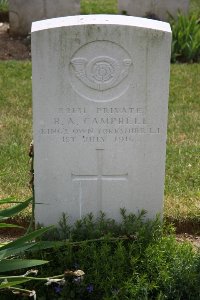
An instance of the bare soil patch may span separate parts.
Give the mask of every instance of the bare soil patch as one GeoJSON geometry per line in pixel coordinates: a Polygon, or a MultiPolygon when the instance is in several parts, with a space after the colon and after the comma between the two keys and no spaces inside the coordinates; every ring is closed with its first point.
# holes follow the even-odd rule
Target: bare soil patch
{"type": "Polygon", "coordinates": [[[198,236],[188,234],[186,233],[182,234],[177,234],[176,236],[176,240],[179,242],[184,242],[186,241],[192,243],[192,244],[196,249],[200,250],[200,236],[196,235],[198,236]]]}
{"type": "Polygon", "coordinates": [[[13,37],[9,36],[9,23],[2,23],[4,22],[0,23],[0,60],[26,60],[31,58],[30,43],[30,37],[23,38],[19,37],[13,37]]]}

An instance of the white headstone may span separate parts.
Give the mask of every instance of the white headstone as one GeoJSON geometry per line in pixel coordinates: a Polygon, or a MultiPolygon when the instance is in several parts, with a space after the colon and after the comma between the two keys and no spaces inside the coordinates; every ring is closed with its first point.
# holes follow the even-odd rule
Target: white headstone
{"type": "Polygon", "coordinates": [[[180,11],[183,14],[187,14],[189,11],[189,0],[118,0],[118,5],[119,13],[140,17],[156,18],[159,20],[169,20],[169,16],[173,16],[175,19],[180,11]]]}
{"type": "Polygon", "coordinates": [[[109,217],[119,220],[120,216],[120,208],[124,207],[130,212],[137,212],[142,209],[147,210],[150,219],[158,213],[162,213],[164,181],[168,96],[171,41],[171,32],[169,24],[157,21],[123,16],[101,15],[90,15],[53,19],[33,23],[32,32],[33,92],[35,187],[36,207],[36,221],[45,224],[56,224],[64,211],[69,217],[72,222],[91,212],[96,216],[101,209],[109,217]]]}
{"type": "Polygon", "coordinates": [[[9,33],[12,35],[19,35],[23,36],[28,34],[31,30],[31,26],[32,22],[44,19],[59,17],[67,16],[76,15],[80,14],[80,0],[9,0],[9,33]]]}

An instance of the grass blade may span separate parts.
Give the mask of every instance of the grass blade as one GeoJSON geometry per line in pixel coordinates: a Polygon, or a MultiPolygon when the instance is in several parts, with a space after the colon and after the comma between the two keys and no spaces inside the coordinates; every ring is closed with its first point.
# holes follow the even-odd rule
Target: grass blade
{"type": "Polygon", "coordinates": [[[23,203],[21,201],[17,201],[14,197],[8,197],[10,198],[1,199],[0,202],[0,206],[1,204],[14,203],[23,203]]]}
{"type": "Polygon", "coordinates": [[[14,224],[0,223],[0,229],[5,228],[24,228],[24,227],[17,225],[14,224]]]}
{"type": "Polygon", "coordinates": [[[42,228],[30,233],[31,234],[28,234],[2,247],[1,246],[1,250],[7,249],[9,248],[13,248],[20,247],[25,243],[29,241],[33,240],[37,237],[42,235],[45,232],[53,228],[55,226],[51,226],[43,228],[42,228]]]}
{"type": "Polygon", "coordinates": [[[29,205],[32,200],[32,198],[29,198],[29,199],[13,207],[6,209],[0,211],[0,220],[10,217],[11,217],[16,214],[23,210],[24,209],[29,205]]]}

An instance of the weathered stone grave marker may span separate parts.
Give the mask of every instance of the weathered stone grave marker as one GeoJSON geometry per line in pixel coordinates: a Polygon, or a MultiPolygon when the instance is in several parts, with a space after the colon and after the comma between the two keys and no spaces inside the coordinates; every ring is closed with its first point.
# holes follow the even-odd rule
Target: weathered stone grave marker
{"type": "Polygon", "coordinates": [[[69,215],[71,222],[91,212],[96,216],[101,209],[109,217],[120,220],[120,208],[124,207],[130,212],[136,212],[142,209],[148,210],[148,217],[154,217],[158,213],[162,213],[164,181],[166,137],[170,55],[171,43],[171,32],[169,24],[151,20],[122,16],[100,15],[90,15],[52,19],[33,23],[32,30],[33,92],[33,103],[35,190],[36,202],[41,204],[36,204],[36,221],[45,224],[56,224],[63,212],[69,215]]]}
{"type": "Polygon", "coordinates": [[[140,17],[156,18],[158,20],[166,21],[170,19],[170,16],[174,17],[172,18],[177,18],[178,14],[179,13],[184,14],[188,14],[189,12],[189,0],[118,0],[118,5],[119,13],[125,13],[128,15],[140,17]]]}
{"type": "Polygon", "coordinates": [[[8,0],[9,6],[9,31],[10,35],[25,36],[30,33],[31,29],[31,25],[33,21],[36,21],[46,19],[67,16],[76,15],[80,14],[80,0],[8,0]]]}

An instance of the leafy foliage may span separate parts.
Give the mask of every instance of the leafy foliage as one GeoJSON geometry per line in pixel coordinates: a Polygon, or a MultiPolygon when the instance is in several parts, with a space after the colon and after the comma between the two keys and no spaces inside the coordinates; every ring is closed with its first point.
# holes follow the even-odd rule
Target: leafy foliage
{"type": "MultiPolygon", "coordinates": [[[[11,287],[22,281],[29,281],[27,280],[20,280],[16,281],[16,277],[13,281],[9,275],[5,275],[8,272],[15,270],[19,270],[47,263],[47,261],[41,260],[33,260],[35,259],[30,260],[24,259],[17,257],[26,251],[29,250],[39,244],[32,241],[36,238],[46,232],[50,228],[42,228],[37,230],[4,245],[1,245],[0,250],[0,273],[5,274],[0,277],[0,289],[4,289],[6,287],[11,287]]],[[[18,213],[25,208],[34,200],[31,198],[23,202],[17,204],[9,208],[3,209],[0,212],[0,221],[5,221],[9,217],[11,217],[18,213]]],[[[13,199],[7,198],[9,199],[4,199],[0,200],[0,204],[13,203],[17,203],[13,199]]],[[[16,225],[4,223],[0,223],[0,228],[17,227],[16,225]]]]}
{"type": "Polygon", "coordinates": [[[8,12],[8,0],[0,0],[0,12],[8,12]]]}
{"type": "MultiPolygon", "coordinates": [[[[41,266],[40,271],[43,276],[47,277],[49,273],[54,274],[62,273],[65,270],[70,269],[75,270],[80,269],[85,272],[84,278],[68,279],[65,285],[61,286],[56,284],[45,287],[39,283],[34,287],[37,291],[39,299],[74,299],[78,300],[91,299],[103,300],[119,299],[134,299],[138,300],[171,299],[183,300],[188,299],[199,299],[200,295],[200,289],[199,285],[200,275],[200,254],[194,251],[191,245],[186,243],[179,244],[176,240],[173,234],[173,228],[168,227],[160,222],[158,218],[154,220],[146,220],[144,211],[137,215],[131,214],[127,214],[125,210],[122,210],[122,219],[121,223],[117,223],[111,219],[107,219],[103,213],[97,220],[91,214],[80,220],[73,226],[69,225],[66,218],[63,215],[58,231],[62,236],[63,221],[64,219],[65,237],[65,241],[61,247],[57,245],[54,249],[42,251],[38,252],[38,258],[46,259],[50,261],[46,267],[41,266]]],[[[28,282],[28,286],[32,289],[33,285],[28,282]]]]}
{"type": "Polygon", "coordinates": [[[173,19],[171,20],[172,34],[173,38],[172,45],[172,62],[198,62],[200,59],[200,15],[195,14],[197,13],[193,13],[188,16],[183,15],[179,13],[177,20],[173,19]]]}
{"type": "MultiPolygon", "coordinates": [[[[121,212],[122,222],[118,224],[115,220],[107,218],[104,212],[100,212],[100,216],[95,219],[92,213],[87,215],[81,219],[76,221],[74,225],[72,226],[69,225],[67,216],[63,213],[61,220],[59,222],[58,227],[53,228],[50,232],[45,233],[42,238],[46,240],[57,240],[61,241],[63,240],[73,242],[96,239],[107,236],[112,237],[127,236],[131,235],[132,236],[140,234],[141,231],[144,230],[144,225],[146,214],[145,210],[139,211],[138,215],[132,214],[127,215],[126,211],[124,208],[120,210],[121,212]]],[[[151,238],[152,230],[154,235],[158,233],[163,230],[158,217],[156,219],[152,221],[148,221],[145,226],[145,233],[142,235],[146,235],[146,239],[151,238]],[[153,228],[156,227],[156,230],[153,228]]]]}

